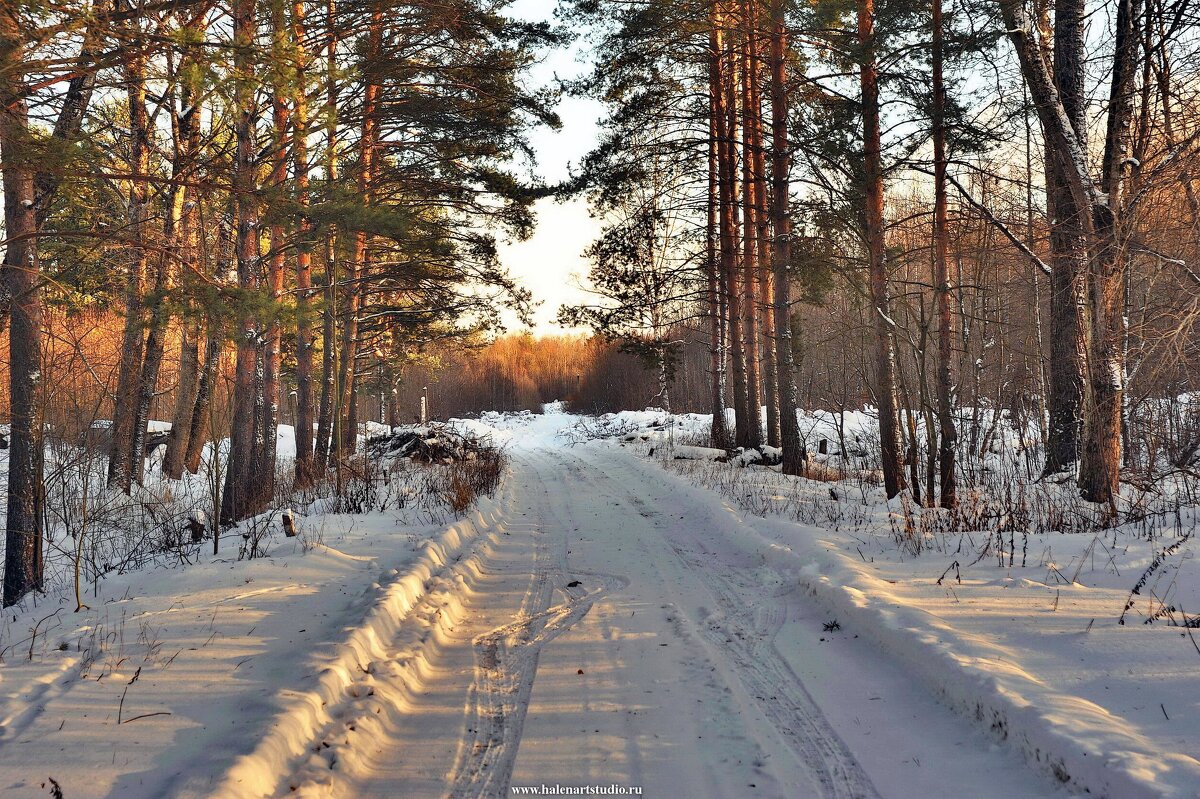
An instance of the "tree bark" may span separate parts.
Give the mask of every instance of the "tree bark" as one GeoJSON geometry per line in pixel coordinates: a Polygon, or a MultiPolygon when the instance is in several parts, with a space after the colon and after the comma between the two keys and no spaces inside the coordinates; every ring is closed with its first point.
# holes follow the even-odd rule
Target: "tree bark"
{"type": "MultiPolygon", "coordinates": [[[[339,379],[340,401],[343,417],[338,444],[339,455],[343,456],[355,453],[357,445],[357,363],[359,311],[369,273],[369,238],[366,232],[360,230],[355,233],[352,259],[347,277],[346,300],[343,307],[341,353],[339,379]]],[[[369,77],[364,88],[362,130],[360,144],[358,191],[361,201],[371,204],[379,126],[377,114],[380,86],[369,77]]],[[[368,32],[367,59],[378,59],[382,46],[382,7],[375,3],[368,32]]]]}
{"type": "Polygon", "coordinates": [[[204,447],[208,440],[210,424],[210,407],[219,369],[221,357],[221,339],[215,322],[210,322],[197,387],[195,400],[190,419],[188,441],[184,463],[190,473],[195,474],[199,472],[204,447]]]}
{"type": "MultiPolygon", "coordinates": [[[[190,423],[200,379],[200,339],[203,334],[202,326],[197,322],[181,320],[181,337],[179,375],[170,431],[163,459],[162,469],[165,476],[171,479],[181,479],[183,471],[191,433],[190,423]]],[[[200,274],[200,210],[201,198],[199,192],[190,188],[185,190],[179,234],[181,264],[181,283],[186,284],[200,274]]],[[[188,172],[192,170],[201,147],[200,110],[196,94],[186,82],[181,91],[183,110],[178,119],[177,138],[187,155],[181,159],[188,172]]]]}
{"type": "MultiPolygon", "coordinates": [[[[255,138],[254,69],[253,45],[256,28],[254,0],[234,0],[231,10],[233,23],[235,92],[238,115],[235,125],[236,145],[233,172],[236,226],[235,250],[239,289],[251,293],[258,286],[259,244],[255,138]]],[[[229,453],[222,496],[221,524],[233,524],[256,513],[254,483],[258,476],[253,473],[256,432],[256,407],[258,400],[258,332],[256,320],[248,309],[242,308],[238,320],[233,412],[229,453]]]]}
{"type": "MultiPolygon", "coordinates": [[[[179,267],[190,259],[195,243],[198,204],[192,197],[197,193],[186,186],[193,172],[200,145],[199,112],[188,102],[194,100],[190,92],[183,93],[185,108],[182,114],[176,109],[173,90],[169,97],[173,139],[172,182],[167,196],[163,243],[159,250],[154,290],[148,302],[149,321],[139,382],[133,432],[129,445],[134,480],[141,483],[144,473],[146,429],[165,351],[165,341],[170,318],[166,295],[173,287],[179,267]]],[[[191,377],[185,377],[184,370],[187,354],[181,346],[180,376],[178,383],[176,408],[188,400],[189,384],[194,384],[194,370],[191,377]]],[[[186,53],[176,74],[183,75],[193,59],[186,53]]],[[[163,472],[168,463],[164,455],[163,472]]],[[[174,426],[169,440],[174,437],[174,426]]]]}
{"type": "Polygon", "coordinates": [[[293,5],[292,20],[293,29],[292,46],[298,51],[293,98],[293,170],[301,212],[298,219],[298,235],[296,259],[296,299],[297,307],[296,380],[297,391],[295,433],[296,446],[295,485],[305,487],[311,484],[315,476],[313,446],[313,342],[311,311],[312,280],[311,275],[311,250],[314,234],[313,222],[303,210],[309,207],[308,116],[306,71],[308,66],[308,56],[306,51],[307,29],[305,18],[305,0],[296,0],[293,5]]]}
{"type": "Polygon", "coordinates": [[[759,354],[759,285],[758,240],[761,183],[756,172],[755,148],[762,140],[756,141],[756,119],[761,113],[761,107],[756,107],[758,95],[755,54],[753,48],[754,37],[753,0],[742,0],[742,31],[740,84],[741,100],[743,227],[741,270],[743,335],[746,364],[746,397],[749,425],[746,445],[753,448],[762,447],[762,409],[761,368],[759,354]]]}
{"type": "Polygon", "coordinates": [[[879,112],[878,75],[874,41],[874,0],[858,0],[858,36],[861,49],[860,76],[864,133],[864,166],[865,232],[868,248],[868,269],[875,335],[875,375],[881,445],[881,460],[886,494],[891,499],[906,487],[898,424],[896,363],[889,294],[885,246],[884,211],[884,192],[879,112]]]}
{"type": "MultiPolygon", "coordinates": [[[[282,357],[282,327],[280,303],[283,295],[284,277],[287,261],[288,234],[282,221],[275,221],[270,228],[270,257],[267,273],[266,286],[271,305],[271,313],[263,343],[263,387],[261,409],[258,421],[259,430],[258,441],[260,449],[257,455],[255,470],[259,475],[260,504],[268,504],[274,498],[277,461],[277,446],[281,385],[280,376],[282,357]]],[[[291,110],[288,104],[289,87],[278,85],[272,88],[272,120],[274,143],[270,181],[276,191],[282,193],[287,183],[289,162],[287,150],[291,127],[291,110]]],[[[285,64],[288,58],[287,41],[290,31],[285,12],[284,0],[274,0],[271,6],[271,21],[274,44],[274,58],[285,64]]]]}
{"type": "Polygon", "coordinates": [[[1101,183],[1097,186],[1088,169],[1086,150],[1049,68],[1044,47],[1038,40],[1022,0],[999,0],[1000,8],[1047,141],[1075,207],[1088,246],[1087,367],[1084,444],[1080,467],[1080,489],[1085,499],[1099,503],[1112,503],[1118,486],[1121,448],[1120,426],[1123,379],[1123,263],[1118,226],[1133,99],[1138,47],[1133,25],[1138,12],[1134,0],[1121,0],[1118,9],[1107,133],[1101,183]]]}
{"type": "Polygon", "coordinates": [[[736,183],[738,124],[736,79],[737,60],[727,16],[720,19],[722,54],[722,122],[719,167],[719,183],[721,195],[721,262],[728,321],[727,325],[733,380],[733,395],[735,422],[734,438],[736,447],[750,448],[752,435],[747,388],[747,369],[741,293],[744,289],[739,278],[738,259],[738,244],[740,236],[740,216],[736,183]]]}
{"type": "Polygon", "coordinates": [[[1097,241],[1088,283],[1090,322],[1084,433],[1079,479],[1082,497],[1092,502],[1112,503],[1118,491],[1122,446],[1122,427],[1125,369],[1125,293],[1126,257],[1121,244],[1120,219],[1134,105],[1139,44],[1135,23],[1141,10],[1141,0],[1118,0],[1113,66],[1110,90],[1105,150],[1102,166],[1102,190],[1107,202],[1095,204],[1092,210],[1097,241]]]}
{"type": "MultiPolygon", "coordinates": [[[[1071,165],[1062,163],[1053,143],[1047,138],[1046,170],[1047,208],[1051,220],[1050,243],[1051,273],[1050,302],[1051,342],[1048,368],[1049,396],[1046,403],[1049,417],[1044,476],[1070,469],[1077,463],[1087,347],[1084,322],[1088,245],[1080,210],[1065,176],[1071,165]]],[[[1072,128],[1082,147],[1086,148],[1087,132],[1084,64],[1085,6],[1083,0],[1056,0],[1053,39],[1053,80],[1072,128]]]]}
{"type": "MultiPolygon", "coordinates": [[[[333,453],[337,422],[337,338],[336,334],[338,265],[337,256],[337,229],[332,225],[326,225],[324,239],[324,263],[325,267],[324,300],[322,323],[322,341],[323,349],[321,391],[319,399],[315,453],[315,471],[323,473],[328,467],[333,453]]],[[[330,183],[336,183],[340,174],[337,153],[337,125],[338,87],[336,76],[336,37],[330,36],[326,46],[325,170],[330,183]]],[[[335,0],[326,0],[327,28],[334,29],[335,0]]]]}
{"type": "Polygon", "coordinates": [[[790,282],[791,241],[790,198],[790,155],[788,133],[788,105],[786,63],[787,34],[783,0],[771,0],[770,81],[772,144],[771,152],[772,192],[771,212],[773,239],[772,255],[773,287],[772,309],[776,333],[775,341],[778,381],[783,474],[802,475],[805,470],[805,454],[798,421],[792,345],[790,282]]]}
{"type": "Polygon", "coordinates": [[[6,245],[2,276],[4,288],[11,299],[9,342],[10,437],[3,601],[5,608],[19,602],[27,593],[42,587],[42,548],[44,496],[43,477],[43,431],[38,404],[42,326],[33,159],[29,150],[29,116],[26,102],[21,49],[23,45],[22,27],[14,5],[0,6],[0,171],[3,181],[6,245]]]}
{"type": "MultiPolygon", "coordinates": [[[[136,430],[139,390],[145,343],[145,286],[147,267],[148,189],[145,180],[130,180],[128,220],[128,229],[131,242],[126,280],[125,319],[117,386],[114,398],[109,446],[108,486],[129,493],[135,476],[135,464],[132,456],[135,437],[140,438],[136,430]]],[[[131,34],[133,51],[124,68],[124,77],[130,128],[130,172],[136,175],[148,175],[150,150],[145,81],[146,58],[136,34],[131,34]]]]}
{"type": "Polygon", "coordinates": [[[721,296],[722,289],[718,256],[721,197],[718,173],[721,119],[723,113],[720,39],[717,27],[716,2],[710,8],[708,186],[706,232],[706,265],[710,368],[710,404],[712,415],[710,442],[714,448],[729,450],[731,443],[725,411],[726,382],[724,329],[721,296]]]}
{"type": "MultiPolygon", "coordinates": [[[[932,0],[932,122],[935,182],[934,235],[934,265],[933,283],[936,292],[937,328],[936,398],[939,436],[938,460],[939,476],[939,504],[945,508],[954,508],[957,504],[955,467],[957,435],[952,398],[952,376],[951,372],[953,327],[952,304],[952,288],[948,267],[948,222],[946,176],[947,169],[944,70],[944,58],[942,0],[932,0]]],[[[931,485],[928,500],[932,506],[934,499],[931,485]]]]}
{"type": "Polygon", "coordinates": [[[181,479],[191,432],[190,422],[199,386],[201,365],[200,340],[203,335],[203,328],[197,323],[186,322],[182,325],[180,353],[179,378],[176,393],[176,399],[172,414],[171,426],[163,459],[162,470],[165,477],[175,480],[181,479]]]}

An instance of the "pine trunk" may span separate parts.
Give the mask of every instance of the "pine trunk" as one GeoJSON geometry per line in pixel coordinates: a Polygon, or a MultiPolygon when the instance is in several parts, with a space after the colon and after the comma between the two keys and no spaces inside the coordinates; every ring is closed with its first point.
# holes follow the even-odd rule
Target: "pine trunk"
{"type": "Polygon", "coordinates": [[[714,3],[710,16],[709,97],[708,194],[707,200],[706,247],[707,306],[709,326],[710,384],[710,405],[712,416],[710,442],[712,447],[727,450],[732,446],[725,411],[726,386],[724,324],[721,298],[722,288],[719,260],[721,196],[719,178],[720,119],[723,112],[721,69],[721,51],[714,3]]]}
{"type": "MultiPolygon", "coordinates": [[[[176,111],[173,96],[171,102],[172,129],[174,141],[172,165],[172,183],[167,197],[163,244],[159,250],[154,289],[148,303],[149,321],[138,388],[133,435],[129,443],[129,456],[135,481],[141,484],[144,472],[146,430],[165,352],[165,339],[170,318],[166,295],[173,286],[177,267],[187,259],[196,217],[194,208],[185,210],[189,194],[186,184],[199,148],[199,114],[194,111],[181,115],[176,111]]],[[[180,376],[177,388],[177,409],[186,391],[184,371],[186,355],[181,349],[180,376]]],[[[181,67],[189,63],[186,58],[181,67]]],[[[166,471],[166,458],[162,469],[166,471]]]]}
{"type": "MultiPolygon", "coordinates": [[[[181,479],[191,434],[191,415],[200,381],[200,341],[203,331],[199,323],[181,319],[181,331],[179,375],[169,435],[163,459],[162,470],[165,476],[171,479],[181,479]]],[[[181,268],[181,284],[188,285],[200,272],[200,208],[201,198],[195,190],[188,187],[185,191],[179,233],[181,268]]],[[[184,108],[178,118],[177,135],[180,146],[186,154],[181,159],[181,174],[191,174],[201,147],[200,109],[195,93],[185,84],[181,95],[184,108]]]]}
{"type": "Polygon", "coordinates": [[[200,384],[200,339],[204,332],[199,324],[185,323],[182,327],[180,353],[179,378],[169,434],[163,460],[162,471],[167,478],[177,480],[182,477],[186,455],[190,440],[192,414],[200,384]]]}
{"type": "Polygon", "coordinates": [[[303,210],[309,207],[308,116],[306,89],[307,54],[304,49],[307,38],[305,19],[305,0],[297,0],[293,6],[293,45],[298,51],[293,103],[293,169],[298,201],[301,211],[298,220],[299,235],[297,244],[296,269],[297,334],[296,339],[296,402],[295,435],[296,445],[295,484],[300,487],[309,486],[314,479],[313,440],[313,342],[311,311],[312,279],[311,274],[311,250],[314,234],[312,221],[303,210]]]}
{"type": "MultiPolygon", "coordinates": [[[[323,349],[321,387],[317,417],[317,431],[315,445],[314,468],[317,473],[323,473],[329,467],[333,453],[338,414],[337,407],[337,287],[338,283],[337,230],[333,225],[326,225],[324,239],[324,258],[325,274],[322,325],[322,343],[323,349]]],[[[339,177],[337,128],[338,88],[337,78],[336,37],[330,36],[326,46],[326,100],[324,115],[326,125],[325,158],[325,169],[329,182],[336,183],[339,177]]],[[[332,29],[335,12],[335,0],[326,0],[327,25],[332,29]]]]}
{"type": "Polygon", "coordinates": [[[862,50],[860,72],[864,134],[865,232],[868,248],[869,283],[875,331],[875,374],[879,421],[881,462],[886,494],[891,499],[906,487],[898,421],[896,360],[890,305],[885,245],[884,212],[884,192],[879,112],[878,73],[874,43],[874,0],[858,0],[858,36],[862,50]]]}
{"type": "MultiPolygon", "coordinates": [[[[235,0],[232,7],[234,47],[234,75],[238,114],[235,126],[236,147],[234,157],[233,190],[236,206],[236,229],[235,250],[239,288],[248,293],[257,288],[259,249],[256,171],[253,43],[255,34],[255,0],[235,0]]],[[[236,332],[237,350],[234,383],[233,417],[231,426],[229,454],[222,495],[221,524],[233,524],[256,512],[254,483],[259,476],[253,473],[256,427],[256,407],[259,399],[257,374],[259,333],[253,314],[244,308],[240,313],[236,332]]]]}
{"type": "Polygon", "coordinates": [[[743,332],[746,357],[746,391],[750,425],[747,445],[756,449],[762,446],[762,406],[761,373],[759,353],[759,274],[757,234],[759,229],[759,215],[762,210],[759,198],[761,183],[755,171],[756,117],[761,111],[754,106],[758,96],[755,58],[751,48],[754,35],[753,4],[748,0],[742,4],[743,22],[741,54],[742,168],[742,187],[744,215],[741,272],[743,289],[742,304],[743,332]]]}
{"type": "MultiPolygon", "coordinates": [[[[145,348],[145,317],[144,300],[148,255],[148,190],[146,180],[135,177],[129,183],[128,235],[131,242],[126,280],[125,319],[117,386],[114,398],[109,445],[108,486],[129,493],[135,476],[135,466],[132,456],[135,438],[142,438],[136,431],[139,388],[145,348]]],[[[133,53],[125,66],[124,77],[130,129],[130,172],[135,176],[148,175],[150,150],[145,81],[145,56],[137,43],[132,45],[133,53]]]]}
{"type": "MultiPolygon", "coordinates": [[[[257,456],[255,470],[260,476],[260,503],[268,503],[274,498],[277,461],[277,444],[281,390],[282,326],[280,315],[287,259],[288,235],[283,222],[274,222],[270,228],[270,248],[266,285],[272,309],[263,344],[263,389],[260,415],[258,420],[259,432],[258,441],[260,449],[257,456]]],[[[272,93],[272,120],[274,147],[270,180],[273,187],[282,194],[286,187],[289,163],[287,148],[291,124],[291,110],[287,103],[287,86],[274,86],[272,93]]],[[[281,61],[288,59],[287,44],[289,29],[282,0],[272,3],[272,27],[275,45],[275,57],[281,61]]]]}
{"type": "Polygon", "coordinates": [[[24,35],[14,5],[0,7],[0,171],[3,181],[6,245],[2,276],[4,289],[11,300],[9,342],[10,434],[3,598],[5,608],[19,602],[28,592],[42,588],[43,480],[43,431],[38,404],[42,323],[36,231],[34,175],[22,147],[29,134],[29,118],[20,55],[24,35]]]}
{"type": "Polygon", "coordinates": [[[218,376],[221,357],[221,341],[214,321],[210,323],[210,328],[206,340],[203,358],[200,369],[195,401],[190,418],[187,448],[184,461],[186,469],[193,475],[199,472],[204,447],[208,440],[210,425],[210,408],[214,389],[218,376]]]}
{"type": "Polygon", "coordinates": [[[771,0],[770,74],[771,122],[772,131],[771,164],[772,195],[771,214],[773,238],[772,256],[773,288],[772,309],[776,331],[775,345],[777,362],[783,474],[804,475],[806,458],[797,415],[797,395],[794,377],[791,319],[790,274],[791,248],[790,193],[790,158],[788,132],[788,105],[786,63],[787,41],[784,0],[771,0]]]}

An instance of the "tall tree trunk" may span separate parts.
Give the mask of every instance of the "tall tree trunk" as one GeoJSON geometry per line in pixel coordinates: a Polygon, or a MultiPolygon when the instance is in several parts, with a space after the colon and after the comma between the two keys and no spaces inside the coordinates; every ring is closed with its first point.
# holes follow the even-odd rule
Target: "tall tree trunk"
{"type": "Polygon", "coordinates": [[[190,423],[200,382],[201,362],[200,341],[204,334],[203,327],[198,323],[184,321],[181,326],[179,377],[169,433],[161,470],[166,478],[177,480],[182,477],[191,431],[190,423]]]}
{"type": "Polygon", "coordinates": [[[322,472],[330,465],[336,424],[337,378],[337,287],[336,230],[330,225],[325,232],[325,261],[324,304],[322,319],[322,339],[323,343],[321,383],[317,416],[317,428],[315,444],[315,471],[322,472]]]}
{"type": "MultiPolygon", "coordinates": [[[[184,467],[192,474],[198,473],[210,430],[210,408],[218,379],[224,336],[221,320],[215,313],[209,313],[206,322],[206,336],[200,366],[194,403],[189,414],[187,445],[184,455],[184,467]]],[[[234,258],[236,199],[230,196],[227,209],[219,218],[216,232],[217,256],[210,272],[220,280],[224,280],[231,270],[234,258]]],[[[199,255],[203,261],[203,250],[199,255]]]]}
{"type": "MultiPolygon", "coordinates": [[[[167,196],[163,243],[159,250],[154,290],[148,304],[150,319],[144,347],[144,356],[139,381],[133,434],[129,443],[129,456],[135,480],[140,483],[144,473],[146,429],[165,351],[165,342],[170,316],[166,295],[172,289],[179,266],[188,262],[194,249],[198,214],[197,203],[192,199],[196,192],[187,188],[200,148],[199,112],[192,107],[193,95],[186,90],[183,95],[185,107],[183,113],[177,111],[173,89],[168,95],[173,143],[172,182],[167,196]]],[[[176,406],[177,411],[188,403],[198,355],[194,341],[192,352],[188,352],[186,340],[182,342],[176,406]],[[184,363],[193,355],[192,364],[184,363]],[[185,373],[185,367],[192,370],[190,375],[185,373]]],[[[193,60],[185,54],[176,75],[185,74],[193,60]]],[[[167,473],[167,459],[164,455],[163,472],[167,473]]],[[[173,427],[168,443],[177,436],[173,427]]],[[[182,457],[177,468],[181,471],[182,457]]],[[[186,330],[186,321],[180,328],[186,330]]],[[[177,446],[175,452],[182,455],[177,446]]]]}
{"type": "MultiPolygon", "coordinates": [[[[272,308],[263,346],[263,397],[258,421],[260,450],[257,457],[255,470],[260,476],[261,504],[269,503],[274,496],[277,454],[277,444],[281,387],[282,327],[279,304],[283,294],[284,275],[287,264],[287,231],[282,221],[275,221],[270,228],[271,249],[266,284],[272,308]]],[[[289,162],[287,149],[291,123],[291,112],[287,100],[289,89],[285,84],[272,87],[272,117],[274,148],[270,181],[276,191],[282,193],[287,183],[289,162]]],[[[272,0],[271,11],[274,57],[282,64],[287,64],[289,27],[286,16],[285,0],[272,0]]]]}
{"type": "MultiPolygon", "coordinates": [[[[942,0],[932,0],[932,93],[932,119],[935,183],[933,284],[936,292],[937,320],[936,396],[939,436],[938,462],[939,468],[940,505],[946,509],[957,506],[955,465],[957,436],[952,399],[952,288],[948,267],[948,226],[946,176],[947,171],[943,31],[942,0]]],[[[934,498],[930,487],[929,504],[933,504],[934,498]]]]}
{"type": "Polygon", "coordinates": [[[5,607],[18,603],[28,592],[42,587],[42,546],[44,498],[43,477],[43,432],[38,403],[42,325],[37,248],[33,157],[25,148],[30,134],[22,62],[23,32],[15,4],[0,5],[0,171],[3,181],[6,245],[2,276],[5,292],[11,298],[9,344],[10,437],[3,602],[5,607]]]}
{"type": "Polygon", "coordinates": [[[874,0],[858,0],[858,38],[862,48],[860,72],[864,134],[865,231],[868,248],[868,270],[875,336],[875,375],[881,445],[881,460],[886,494],[890,498],[896,496],[906,486],[898,425],[896,363],[889,294],[885,246],[884,211],[884,192],[879,112],[878,71],[875,53],[874,0]]]}
{"type": "Polygon", "coordinates": [[[768,183],[764,137],[763,105],[761,88],[762,60],[759,48],[763,33],[758,20],[757,4],[752,4],[749,12],[752,23],[748,32],[750,61],[752,73],[750,106],[754,110],[751,116],[753,145],[747,153],[752,160],[755,185],[755,224],[754,233],[757,250],[758,301],[756,305],[762,342],[761,370],[763,403],[766,408],[766,443],[775,447],[781,446],[778,387],[777,355],[774,343],[776,334],[773,310],[773,282],[769,241],[770,215],[768,207],[768,183]]]}
{"type": "MultiPolygon", "coordinates": [[[[357,445],[357,362],[359,311],[369,274],[369,241],[366,231],[356,231],[352,260],[348,276],[346,298],[343,308],[342,339],[339,383],[344,420],[339,441],[339,451],[343,454],[353,454],[357,445]]],[[[364,88],[358,182],[358,193],[364,203],[370,204],[372,200],[376,151],[379,135],[379,123],[377,115],[380,88],[373,78],[368,78],[364,88]]],[[[382,46],[383,13],[381,5],[375,3],[368,32],[367,58],[373,60],[379,56],[382,46]]]]}
{"type": "Polygon", "coordinates": [[[194,405],[190,416],[188,442],[184,460],[185,466],[190,473],[197,474],[200,469],[204,446],[208,441],[210,426],[210,408],[218,376],[221,358],[221,340],[218,327],[215,322],[210,320],[198,381],[194,405]]]}
{"type": "Polygon", "coordinates": [[[130,131],[130,172],[135,176],[130,181],[128,228],[131,245],[126,282],[125,319],[117,386],[113,407],[108,467],[108,486],[129,493],[136,469],[132,455],[135,437],[141,438],[136,431],[139,389],[145,344],[145,315],[144,302],[148,247],[147,235],[149,193],[144,176],[148,174],[150,149],[145,80],[146,58],[135,34],[131,34],[133,51],[125,66],[124,76],[130,131]]]}
{"type": "MultiPolygon", "coordinates": [[[[236,207],[236,230],[235,249],[239,289],[251,293],[258,285],[259,244],[255,138],[254,133],[257,110],[254,104],[254,41],[256,27],[255,0],[234,0],[231,11],[233,23],[235,96],[238,115],[235,125],[236,144],[232,181],[236,207]]],[[[256,407],[259,399],[258,388],[259,333],[254,315],[243,306],[238,319],[233,411],[229,453],[222,496],[221,523],[233,524],[256,512],[254,484],[258,477],[253,472],[256,431],[256,407]]]]}
{"type": "MultiPolygon", "coordinates": [[[[1079,436],[1084,386],[1087,342],[1084,322],[1088,260],[1088,244],[1082,212],[1073,195],[1066,175],[1071,166],[1063,163],[1052,141],[1047,137],[1046,171],[1047,209],[1051,220],[1050,253],[1052,272],[1050,282],[1050,309],[1051,339],[1048,372],[1048,434],[1044,475],[1054,474],[1074,466],[1078,459],[1079,436]]],[[[1053,80],[1064,109],[1081,147],[1087,148],[1087,130],[1084,64],[1085,58],[1084,45],[1086,14],[1084,0],[1056,0],[1053,39],[1053,80]]]]}
{"type": "Polygon", "coordinates": [[[753,437],[748,396],[742,293],[738,264],[738,245],[740,238],[740,219],[736,174],[738,159],[737,58],[729,19],[726,15],[720,22],[724,66],[721,71],[723,106],[719,179],[721,195],[721,244],[723,281],[728,320],[728,333],[733,379],[733,397],[735,417],[735,445],[749,449],[753,437]]]}
{"type": "Polygon", "coordinates": [[[1125,367],[1125,290],[1126,258],[1121,241],[1120,220],[1134,106],[1139,42],[1135,24],[1141,10],[1141,0],[1118,0],[1114,50],[1105,151],[1102,166],[1102,192],[1107,201],[1094,204],[1092,211],[1097,239],[1089,273],[1088,292],[1090,318],[1086,401],[1079,481],[1082,496],[1091,502],[1113,503],[1118,490],[1122,440],[1121,436],[1125,367]]]}
{"type": "MultiPolygon", "coordinates": [[[[201,366],[200,345],[203,329],[198,321],[181,318],[179,375],[170,429],[162,463],[163,474],[170,479],[181,479],[191,433],[191,416],[199,386],[201,366]]],[[[192,176],[202,146],[201,111],[197,89],[183,67],[194,62],[192,52],[188,49],[182,58],[180,95],[182,110],[175,116],[176,162],[173,172],[178,176],[192,176]]],[[[191,286],[201,273],[200,254],[200,210],[202,198],[198,190],[187,186],[183,191],[178,237],[181,285],[191,286]]],[[[200,15],[188,23],[204,31],[204,16],[200,15]]]]}
{"type": "Polygon", "coordinates": [[[771,0],[770,74],[771,122],[772,133],[771,162],[772,196],[771,215],[773,238],[772,258],[773,286],[772,308],[776,333],[775,345],[777,362],[783,474],[802,475],[805,469],[805,454],[799,427],[796,390],[794,379],[790,286],[791,236],[790,201],[790,158],[788,132],[788,104],[786,67],[787,33],[783,0],[771,0]]]}
{"type": "Polygon", "coordinates": [[[305,18],[306,0],[296,0],[293,5],[292,20],[292,45],[298,53],[294,83],[293,112],[293,169],[298,203],[301,209],[298,220],[299,230],[296,259],[296,298],[297,308],[296,379],[297,393],[295,427],[296,445],[295,484],[301,488],[310,485],[314,477],[313,432],[313,342],[311,311],[312,280],[311,275],[311,251],[314,235],[313,223],[304,211],[309,205],[309,177],[307,81],[308,56],[306,51],[307,29],[305,18]]]}
{"type": "Polygon", "coordinates": [[[1133,26],[1138,12],[1134,0],[1121,0],[1118,7],[1106,144],[1100,185],[1090,175],[1085,147],[1049,69],[1044,45],[1040,43],[1022,0],[999,0],[1000,9],[1049,147],[1074,203],[1088,246],[1088,377],[1085,400],[1085,444],[1081,453],[1080,488],[1084,498],[1094,502],[1112,502],[1118,485],[1120,461],[1120,423],[1122,398],[1124,321],[1122,312],[1123,262],[1118,226],[1131,119],[1138,48],[1133,26]]]}
{"type": "Polygon", "coordinates": [[[726,381],[724,328],[721,298],[722,289],[718,256],[721,197],[718,173],[721,119],[723,113],[720,39],[717,27],[716,2],[710,9],[708,186],[706,232],[706,265],[710,366],[710,404],[712,415],[710,442],[714,448],[729,450],[731,443],[725,412],[726,381]]]}
{"type": "MultiPolygon", "coordinates": [[[[329,465],[338,440],[337,375],[337,229],[332,225],[326,225],[324,240],[325,273],[322,336],[323,350],[321,391],[319,400],[315,454],[315,469],[322,473],[329,465]]],[[[339,175],[337,127],[338,87],[337,81],[335,0],[326,0],[326,24],[328,35],[326,50],[325,166],[328,182],[332,186],[337,184],[339,175]]]]}
{"type": "Polygon", "coordinates": [[[762,446],[762,398],[759,350],[759,287],[758,240],[761,183],[756,172],[755,147],[762,142],[756,140],[756,119],[761,113],[761,107],[755,107],[758,96],[755,56],[751,48],[755,33],[753,14],[753,0],[744,0],[742,4],[742,44],[740,50],[741,61],[742,161],[743,229],[741,274],[743,287],[742,310],[744,345],[746,356],[746,391],[750,422],[748,445],[757,448],[762,446]]]}

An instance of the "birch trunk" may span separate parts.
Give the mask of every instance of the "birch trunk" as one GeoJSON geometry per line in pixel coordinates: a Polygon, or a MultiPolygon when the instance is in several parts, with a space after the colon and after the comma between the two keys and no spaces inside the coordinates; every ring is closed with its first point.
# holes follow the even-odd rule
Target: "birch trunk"
{"type": "MultiPolygon", "coordinates": [[[[934,236],[934,266],[933,283],[936,293],[937,317],[937,359],[935,384],[938,424],[939,504],[945,508],[953,508],[957,506],[955,465],[957,436],[952,399],[952,377],[951,373],[953,328],[952,291],[948,267],[947,160],[946,148],[943,25],[942,0],[932,0],[932,15],[933,70],[932,79],[932,117],[935,183],[934,236]]],[[[928,499],[931,506],[934,502],[931,484],[928,499]]]]}

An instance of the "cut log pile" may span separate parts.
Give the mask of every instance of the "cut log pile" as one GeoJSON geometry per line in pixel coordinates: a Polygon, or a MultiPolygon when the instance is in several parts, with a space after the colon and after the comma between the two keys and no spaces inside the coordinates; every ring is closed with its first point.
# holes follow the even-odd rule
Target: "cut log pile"
{"type": "Polygon", "coordinates": [[[476,459],[482,453],[496,449],[490,441],[472,436],[452,427],[439,424],[395,427],[390,434],[371,437],[367,442],[368,451],[377,458],[404,458],[421,463],[449,463],[476,459]]]}

